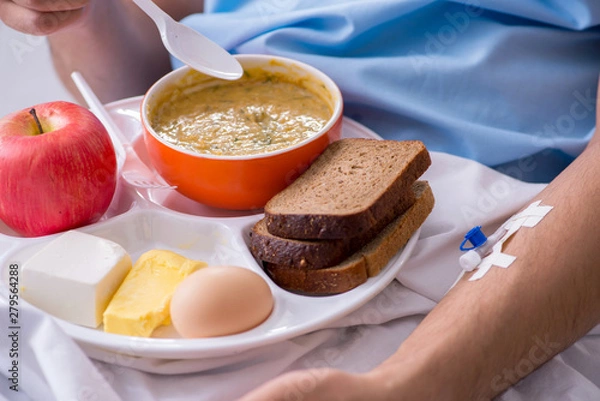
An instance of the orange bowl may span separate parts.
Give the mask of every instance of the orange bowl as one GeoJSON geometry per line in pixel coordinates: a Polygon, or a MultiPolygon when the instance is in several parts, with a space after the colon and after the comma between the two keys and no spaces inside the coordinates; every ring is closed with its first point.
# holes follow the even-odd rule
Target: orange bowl
{"type": "Polygon", "coordinates": [[[309,82],[309,87],[318,88],[322,98],[328,103],[332,111],[331,116],[322,129],[310,137],[289,147],[266,153],[238,156],[216,155],[199,153],[167,142],[159,136],[150,124],[152,112],[165,97],[175,89],[201,85],[203,81],[214,79],[191,69],[186,66],[173,71],[161,78],[148,90],[141,104],[141,111],[144,139],[150,159],[159,174],[171,185],[175,186],[179,192],[189,198],[204,204],[220,208],[237,210],[261,209],[269,199],[294,181],[330,143],[340,138],[342,125],[343,105],[341,92],[332,79],[317,69],[304,63],[282,57],[262,55],[235,55],[243,68],[263,69],[269,73],[284,74],[294,80],[309,82]]]}

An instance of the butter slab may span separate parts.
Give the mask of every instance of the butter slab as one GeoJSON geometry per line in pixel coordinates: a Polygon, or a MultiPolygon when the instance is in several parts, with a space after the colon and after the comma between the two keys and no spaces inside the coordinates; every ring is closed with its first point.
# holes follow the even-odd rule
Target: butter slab
{"type": "Polygon", "coordinates": [[[191,273],[208,265],[204,262],[191,260],[171,251],[165,250],[152,250],[145,253],[137,260],[129,273],[113,297],[105,311],[103,320],[105,332],[132,336],[149,337],[157,326],[170,324],[169,308],[172,295],[178,284],[191,273]]]}

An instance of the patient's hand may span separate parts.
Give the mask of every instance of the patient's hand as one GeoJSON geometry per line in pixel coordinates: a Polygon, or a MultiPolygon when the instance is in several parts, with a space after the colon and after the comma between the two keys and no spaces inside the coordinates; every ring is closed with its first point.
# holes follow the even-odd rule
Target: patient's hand
{"type": "Polygon", "coordinates": [[[292,400],[299,401],[346,401],[383,400],[383,386],[380,380],[368,374],[352,374],[333,369],[322,368],[290,372],[275,379],[260,387],[244,397],[239,401],[288,401],[292,400]]]}
{"type": "Polygon", "coordinates": [[[48,35],[65,29],[80,21],[90,6],[91,0],[0,0],[0,19],[9,27],[27,34],[38,35],[48,35]]]}

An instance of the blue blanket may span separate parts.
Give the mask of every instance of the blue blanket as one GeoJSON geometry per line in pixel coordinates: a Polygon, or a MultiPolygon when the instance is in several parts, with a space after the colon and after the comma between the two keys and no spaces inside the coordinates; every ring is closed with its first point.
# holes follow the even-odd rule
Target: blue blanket
{"type": "MultiPolygon", "coordinates": [[[[600,62],[600,3],[596,0],[562,0],[444,1],[420,0],[249,0],[243,1],[207,0],[205,13],[186,17],[184,21],[233,53],[257,53],[281,55],[304,61],[324,71],[338,83],[344,95],[346,115],[369,127],[383,137],[393,139],[421,139],[432,150],[445,152],[475,160],[526,181],[549,181],[583,150],[594,129],[596,95],[600,62]]],[[[174,59],[174,67],[181,65],[174,59]]]]}

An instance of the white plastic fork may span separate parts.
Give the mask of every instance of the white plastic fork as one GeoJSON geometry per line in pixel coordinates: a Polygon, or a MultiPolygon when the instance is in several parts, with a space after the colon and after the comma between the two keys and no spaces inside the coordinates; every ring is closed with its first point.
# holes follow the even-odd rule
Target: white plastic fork
{"type": "Polygon", "coordinates": [[[117,159],[118,170],[125,181],[134,187],[148,189],[173,189],[176,187],[167,184],[161,176],[150,169],[139,157],[129,141],[121,131],[112,118],[102,103],[97,97],[89,85],[80,73],[76,71],[70,75],[73,81],[91,110],[105,126],[112,140],[117,159]]]}

